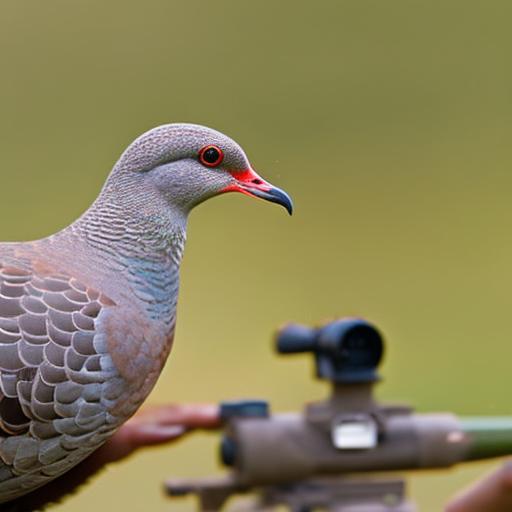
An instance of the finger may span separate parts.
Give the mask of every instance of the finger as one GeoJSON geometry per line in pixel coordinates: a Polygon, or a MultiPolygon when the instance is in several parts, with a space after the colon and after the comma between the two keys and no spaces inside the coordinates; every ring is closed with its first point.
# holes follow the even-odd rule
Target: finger
{"type": "Polygon", "coordinates": [[[135,448],[160,444],[174,440],[184,435],[188,430],[185,426],[181,425],[142,424],[132,424],[124,427],[120,432],[119,442],[123,442],[135,448]]]}
{"type": "Polygon", "coordinates": [[[181,425],[190,428],[218,428],[221,424],[219,408],[217,405],[209,404],[189,404],[179,405],[174,404],[170,405],[157,405],[146,407],[133,418],[130,422],[137,423],[167,425],[181,425]]]}

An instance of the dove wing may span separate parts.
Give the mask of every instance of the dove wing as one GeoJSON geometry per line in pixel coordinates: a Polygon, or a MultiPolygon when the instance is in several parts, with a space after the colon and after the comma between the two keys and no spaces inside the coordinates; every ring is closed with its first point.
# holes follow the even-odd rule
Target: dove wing
{"type": "Polygon", "coordinates": [[[0,261],[0,502],[10,499],[53,478],[81,460],[111,434],[115,427],[107,411],[113,387],[104,385],[118,375],[107,352],[106,336],[99,331],[100,318],[113,303],[96,291],[65,275],[39,275],[29,268],[14,266],[0,261]]]}

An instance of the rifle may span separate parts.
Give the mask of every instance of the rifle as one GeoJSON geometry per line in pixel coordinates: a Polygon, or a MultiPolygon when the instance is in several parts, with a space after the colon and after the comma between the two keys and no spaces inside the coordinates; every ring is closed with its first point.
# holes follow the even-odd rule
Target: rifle
{"type": "Polygon", "coordinates": [[[293,512],[307,512],[320,509],[336,512],[416,512],[416,506],[406,498],[405,480],[400,476],[388,476],[394,472],[426,468],[447,468],[459,463],[502,456],[512,453],[512,417],[459,417],[450,413],[417,413],[409,406],[380,403],[373,396],[374,385],[380,380],[377,370],[384,352],[384,339],[376,327],[362,319],[346,318],[315,328],[292,324],[281,329],[276,336],[276,351],[283,355],[309,353],[314,356],[317,378],[331,382],[331,394],[326,400],[306,405],[302,412],[271,414],[268,403],[262,400],[250,400],[223,402],[221,408],[224,430],[220,450],[222,463],[231,470],[225,477],[166,481],[165,488],[169,496],[197,495],[201,511],[219,511],[231,495],[251,493],[256,497],[235,510],[268,511],[283,505],[293,512]]]}

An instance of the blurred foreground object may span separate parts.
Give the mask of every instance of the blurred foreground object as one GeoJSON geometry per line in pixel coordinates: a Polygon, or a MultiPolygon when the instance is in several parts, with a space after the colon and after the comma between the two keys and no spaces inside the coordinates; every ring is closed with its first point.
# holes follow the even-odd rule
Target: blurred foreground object
{"type": "Polygon", "coordinates": [[[265,510],[284,504],[294,511],[307,511],[317,508],[347,512],[412,512],[417,509],[405,497],[405,482],[401,477],[380,476],[374,473],[425,468],[445,468],[461,462],[496,457],[512,453],[512,418],[461,418],[449,413],[416,414],[409,406],[381,404],[373,398],[373,387],[379,379],[377,372],[384,350],[383,339],[376,328],[364,320],[348,318],[330,323],[318,329],[297,325],[286,326],[278,333],[276,347],[280,354],[309,353],[314,355],[317,377],[332,382],[332,392],[327,400],[307,405],[302,413],[270,414],[266,401],[224,402],[220,407],[226,430],[221,445],[221,457],[224,464],[233,469],[225,478],[167,481],[166,488],[171,497],[195,493],[200,499],[201,510],[219,510],[231,494],[255,492],[259,497],[247,505],[247,510],[265,510]]]}
{"type": "Polygon", "coordinates": [[[510,512],[512,509],[512,461],[509,460],[498,469],[474,483],[468,488],[457,494],[448,504],[445,509],[445,512],[510,512]]]}

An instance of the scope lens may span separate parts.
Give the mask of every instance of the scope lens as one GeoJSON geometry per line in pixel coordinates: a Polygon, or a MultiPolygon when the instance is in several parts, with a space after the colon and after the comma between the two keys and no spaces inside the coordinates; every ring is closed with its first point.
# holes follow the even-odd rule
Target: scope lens
{"type": "Polygon", "coordinates": [[[378,364],[382,355],[382,342],[378,333],[372,328],[368,326],[358,326],[353,328],[339,340],[340,346],[340,353],[343,363],[355,367],[372,367],[378,364]]]}

